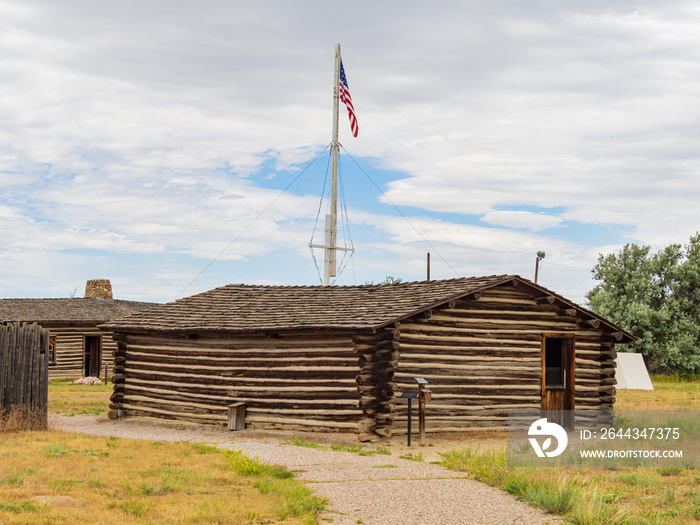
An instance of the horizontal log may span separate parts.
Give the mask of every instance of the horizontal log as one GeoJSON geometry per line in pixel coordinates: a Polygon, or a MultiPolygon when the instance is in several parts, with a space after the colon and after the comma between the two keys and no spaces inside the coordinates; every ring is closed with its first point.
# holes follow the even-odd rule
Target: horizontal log
{"type": "Polygon", "coordinates": [[[386,340],[384,341],[380,341],[375,344],[355,344],[353,348],[353,353],[377,353],[383,350],[394,351],[399,350],[400,346],[400,342],[395,340],[386,340]]]}
{"type": "Polygon", "coordinates": [[[136,405],[125,403],[121,407],[124,415],[129,416],[139,415],[141,416],[171,419],[178,419],[186,421],[210,424],[214,424],[227,421],[227,416],[226,411],[222,409],[220,414],[210,413],[206,414],[177,412],[158,407],[142,405],[136,405]]]}
{"type": "Polygon", "coordinates": [[[316,393],[304,399],[298,399],[296,394],[282,397],[265,393],[261,395],[253,393],[249,395],[235,396],[213,395],[185,392],[181,390],[174,391],[150,388],[140,388],[128,387],[123,396],[131,400],[143,398],[166,400],[188,404],[205,404],[225,407],[234,401],[246,403],[250,410],[257,408],[270,412],[281,410],[304,411],[314,411],[320,413],[325,413],[329,412],[340,413],[345,410],[355,410],[357,395],[348,393],[341,397],[334,394],[328,395],[316,393]]]}
{"type": "Polygon", "coordinates": [[[392,429],[389,427],[385,427],[383,428],[378,428],[374,430],[374,433],[382,437],[391,437],[392,435],[392,429]]]}
{"type": "Polygon", "coordinates": [[[423,359],[421,360],[460,361],[470,361],[472,357],[494,357],[516,359],[523,357],[528,358],[537,358],[541,357],[541,345],[534,345],[528,348],[518,347],[508,347],[496,348],[484,346],[452,346],[441,344],[430,345],[420,344],[406,343],[402,345],[400,358],[402,363],[406,360],[423,359]]]}
{"type": "Polygon", "coordinates": [[[542,332],[564,332],[574,334],[578,340],[588,341],[605,340],[601,332],[579,329],[574,318],[567,322],[560,317],[558,321],[549,323],[534,322],[514,324],[502,324],[485,322],[446,321],[433,319],[429,322],[423,322],[405,323],[402,328],[402,343],[421,334],[427,339],[434,339],[438,337],[447,337],[446,341],[455,344],[461,340],[481,340],[485,342],[492,340],[496,342],[507,340],[517,343],[541,341],[542,332]]]}
{"type": "Polygon", "coordinates": [[[363,419],[358,422],[358,429],[360,433],[370,432],[377,428],[377,422],[372,419],[363,419]]]}
{"type": "MultiPolygon", "coordinates": [[[[466,388],[482,386],[495,386],[503,388],[504,384],[510,385],[527,386],[538,385],[541,378],[541,374],[534,371],[530,374],[519,374],[516,376],[507,376],[503,374],[490,376],[464,375],[454,375],[450,374],[439,378],[431,377],[429,381],[429,387],[435,395],[437,390],[451,389],[457,386],[460,390],[466,388]]],[[[412,385],[402,382],[398,384],[408,390],[415,390],[415,383],[412,385]]]]}
{"type": "Polygon", "coordinates": [[[193,383],[211,385],[221,385],[244,384],[256,382],[285,381],[291,384],[304,381],[310,384],[352,382],[357,372],[357,368],[349,367],[342,369],[342,375],[339,370],[331,371],[313,371],[305,372],[299,371],[295,372],[287,371],[283,372],[278,370],[270,371],[266,374],[261,371],[235,374],[231,371],[223,371],[219,374],[213,373],[202,373],[198,369],[197,373],[188,373],[184,370],[161,370],[154,368],[147,369],[128,366],[125,370],[129,378],[135,377],[145,380],[156,380],[160,379],[175,380],[185,383],[193,383]]]}
{"type": "Polygon", "coordinates": [[[610,336],[614,341],[621,341],[624,336],[625,335],[621,332],[606,332],[606,335],[610,336]]]}
{"type": "Polygon", "coordinates": [[[400,352],[396,350],[382,350],[375,353],[361,353],[358,358],[358,362],[361,366],[367,363],[372,363],[386,361],[397,361],[400,357],[400,352]]]}
{"type": "Polygon", "coordinates": [[[384,426],[393,424],[395,417],[395,413],[382,413],[376,414],[375,419],[378,425],[382,425],[384,426]]]}
{"type": "Polygon", "coordinates": [[[326,409],[290,408],[270,408],[266,407],[262,408],[250,404],[246,404],[246,413],[253,417],[271,415],[287,415],[291,417],[300,417],[330,421],[335,420],[339,420],[356,419],[361,416],[361,412],[358,408],[346,409],[334,409],[330,410],[326,409]]]}
{"type": "Polygon", "coordinates": [[[364,373],[360,374],[355,377],[355,382],[359,385],[369,385],[377,383],[385,382],[389,382],[393,379],[395,375],[395,371],[392,369],[385,369],[381,370],[372,370],[372,373],[364,373]]]}
{"type": "MultiPolygon", "coordinates": [[[[494,405],[518,403],[541,402],[541,390],[538,386],[535,391],[528,394],[527,392],[520,392],[519,394],[511,393],[507,393],[504,395],[492,393],[474,394],[475,393],[465,394],[449,394],[441,393],[439,398],[453,403],[457,400],[466,404],[471,403],[475,405],[482,405],[487,404],[494,405]]],[[[400,405],[403,400],[399,398],[395,398],[392,402],[395,405],[400,405]]],[[[435,393],[432,398],[435,399],[435,393]]]]}
{"type": "Polygon", "coordinates": [[[545,295],[547,296],[536,297],[535,299],[535,303],[539,305],[547,304],[552,305],[555,301],[555,297],[552,295],[545,295]]]}
{"type": "Polygon", "coordinates": [[[312,419],[294,418],[266,417],[257,415],[250,417],[246,414],[246,423],[255,423],[259,425],[266,423],[274,423],[286,426],[289,425],[303,425],[308,427],[321,429],[330,428],[342,429],[353,432],[357,431],[357,421],[320,421],[312,419]]]}
{"type": "Polygon", "coordinates": [[[156,347],[164,345],[171,347],[180,347],[185,351],[198,348],[213,349],[242,349],[247,346],[255,348],[281,348],[299,346],[310,348],[316,346],[326,347],[330,345],[344,346],[350,343],[353,334],[335,334],[320,332],[301,332],[294,334],[285,334],[272,337],[261,334],[257,335],[240,333],[233,337],[229,334],[224,333],[217,336],[201,336],[194,339],[184,335],[179,336],[158,334],[127,334],[127,342],[130,347],[137,345],[156,347]]]}
{"type": "Polygon", "coordinates": [[[376,381],[373,375],[371,374],[362,374],[356,376],[355,381],[358,385],[373,385],[376,381]]]}
{"type": "Polygon", "coordinates": [[[358,344],[365,344],[372,345],[376,344],[380,341],[387,340],[397,340],[400,338],[400,334],[399,330],[383,330],[370,335],[353,335],[351,339],[353,343],[358,344]]]}
{"type": "Polygon", "coordinates": [[[539,337],[528,336],[521,338],[505,338],[485,337],[482,335],[475,337],[452,333],[428,334],[420,332],[407,332],[402,332],[401,346],[400,350],[403,351],[404,344],[411,343],[426,345],[442,346],[443,345],[459,347],[484,346],[506,346],[528,348],[532,348],[533,342],[541,342],[541,333],[539,337]]]}
{"type": "Polygon", "coordinates": [[[387,371],[392,370],[398,366],[398,361],[382,361],[374,363],[366,363],[358,368],[361,375],[367,373],[375,374],[381,371],[387,371]]]}
{"type": "Polygon", "coordinates": [[[137,367],[142,369],[180,372],[184,370],[193,373],[205,375],[216,375],[224,377],[233,376],[244,374],[253,376],[267,372],[267,375],[291,373],[322,373],[345,372],[356,367],[355,362],[350,356],[324,360],[314,360],[286,361],[282,360],[272,361],[260,361],[244,362],[233,360],[226,362],[212,362],[204,359],[172,363],[170,359],[165,357],[157,358],[150,356],[135,356],[129,359],[129,367],[137,367]]]}
{"type": "Polygon", "coordinates": [[[593,319],[587,319],[579,320],[577,324],[578,324],[579,327],[584,328],[592,328],[596,329],[599,328],[600,324],[600,320],[591,318],[593,319]]]}
{"type": "Polygon", "coordinates": [[[189,366],[193,365],[208,366],[213,368],[232,367],[246,367],[255,366],[259,367],[286,366],[336,366],[350,361],[354,355],[349,349],[343,352],[334,353],[322,352],[311,353],[302,351],[286,354],[254,353],[230,353],[226,355],[219,355],[211,356],[192,354],[155,353],[147,351],[130,351],[127,358],[129,362],[155,362],[161,364],[169,364],[177,366],[189,366]]]}
{"type": "Polygon", "coordinates": [[[297,343],[291,344],[280,343],[276,344],[263,344],[256,346],[252,344],[238,345],[222,345],[213,347],[203,346],[191,346],[185,347],[178,345],[169,345],[164,343],[153,345],[130,344],[128,348],[129,353],[139,353],[153,355],[167,355],[187,359],[201,357],[221,359],[240,357],[271,359],[290,357],[342,356],[352,352],[353,345],[349,338],[342,343],[331,341],[320,341],[314,342],[310,341],[306,344],[297,343]]]}
{"type": "Polygon", "coordinates": [[[388,388],[385,388],[374,385],[358,385],[356,392],[359,395],[375,395],[381,392],[394,392],[397,388],[396,384],[385,383],[381,383],[392,385],[388,388]]]}
{"type": "Polygon", "coordinates": [[[610,377],[615,376],[615,368],[606,368],[598,367],[584,368],[577,366],[575,373],[576,377],[597,378],[610,377]]]}
{"type": "Polygon", "coordinates": [[[377,396],[361,396],[358,402],[358,406],[361,408],[365,408],[370,407],[377,408],[384,401],[387,399],[381,399],[377,396]]]}
{"type": "Polygon", "coordinates": [[[324,382],[308,382],[296,384],[290,381],[282,382],[270,380],[267,387],[264,382],[241,384],[208,384],[204,382],[193,381],[155,381],[140,377],[131,379],[126,384],[133,385],[151,385],[155,388],[169,389],[169,384],[177,385],[178,391],[186,391],[205,394],[232,397],[245,396],[276,397],[289,396],[304,398],[315,397],[322,395],[329,397],[343,397],[355,392],[356,385],[350,381],[324,382]]]}
{"type": "MultiPolygon", "coordinates": [[[[450,433],[482,433],[486,431],[493,432],[494,434],[507,432],[509,427],[502,425],[501,426],[484,428],[485,427],[471,426],[455,426],[449,427],[447,426],[439,428],[431,428],[427,425],[425,430],[426,434],[431,434],[440,433],[442,436],[450,433]]],[[[406,435],[406,428],[401,429],[394,429],[393,436],[401,435],[406,435]]],[[[412,434],[414,435],[418,433],[418,430],[414,428],[412,434]]]]}
{"type": "Polygon", "coordinates": [[[113,393],[110,397],[110,401],[113,403],[121,403],[124,399],[124,394],[122,393],[113,393]]]}

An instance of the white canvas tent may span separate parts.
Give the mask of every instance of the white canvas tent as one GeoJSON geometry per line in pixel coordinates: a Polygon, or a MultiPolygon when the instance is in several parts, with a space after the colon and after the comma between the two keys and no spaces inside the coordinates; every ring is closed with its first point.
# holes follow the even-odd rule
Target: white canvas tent
{"type": "Polygon", "coordinates": [[[638,353],[618,353],[616,360],[616,369],[617,389],[636,389],[653,390],[653,386],[644,362],[642,355],[638,353]]]}

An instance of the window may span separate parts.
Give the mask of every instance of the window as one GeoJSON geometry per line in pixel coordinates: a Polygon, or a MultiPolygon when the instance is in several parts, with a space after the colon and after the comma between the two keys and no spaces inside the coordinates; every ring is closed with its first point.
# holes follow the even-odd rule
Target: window
{"type": "Polygon", "coordinates": [[[56,363],[56,336],[49,336],[49,355],[48,362],[49,360],[49,365],[55,365],[56,363]]]}
{"type": "Polygon", "coordinates": [[[548,388],[565,388],[566,372],[564,354],[564,344],[562,339],[548,338],[545,341],[545,383],[548,388]]]}

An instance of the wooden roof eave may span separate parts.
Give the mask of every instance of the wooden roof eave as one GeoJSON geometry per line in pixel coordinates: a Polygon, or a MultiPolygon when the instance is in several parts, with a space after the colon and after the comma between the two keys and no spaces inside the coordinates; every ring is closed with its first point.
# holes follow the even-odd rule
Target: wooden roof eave
{"type": "Polygon", "coordinates": [[[117,334],[155,334],[188,337],[195,335],[199,337],[206,336],[237,335],[249,334],[254,335],[294,335],[302,333],[312,333],[321,334],[325,333],[354,335],[360,333],[373,333],[377,331],[374,327],[365,325],[351,326],[311,326],[289,327],[275,327],[255,329],[233,329],[229,328],[193,327],[165,328],[147,327],[128,325],[114,325],[107,323],[98,326],[99,330],[113,332],[117,334]]]}
{"type": "Polygon", "coordinates": [[[522,290],[536,297],[541,296],[550,296],[554,298],[554,303],[564,309],[576,309],[576,316],[585,319],[594,319],[599,321],[601,326],[597,330],[610,333],[617,343],[632,343],[636,341],[637,337],[601,317],[586,309],[543,287],[515,275],[508,275],[499,281],[471,289],[467,292],[456,294],[447,299],[438,301],[430,305],[421,308],[411,313],[381,324],[375,327],[377,329],[384,328],[400,321],[464,298],[498,286],[510,285],[522,290]],[[618,338],[612,334],[620,334],[618,338]]]}
{"type": "Polygon", "coordinates": [[[515,283],[518,277],[514,275],[508,275],[496,282],[472,288],[467,291],[461,292],[435,302],[429,305],[416,310],[406,315],[405,314],[390,321],[381,324],[374,327],[377,329],[385,328],[395,323],[403,320],[443,306],[448,305],[452,302],[472,296],[476,299],[480,298],[480,293],[485,290],[511,282],[515,283]]]}
{"type": "Polygon", "coordinates": [[[107,320],[65,320],[47,319],[43,320],[27,319],[2,319],[0,323],[9,322],[32,323],[36,323],[43,327],[87,327],[91,328],[96,326],[101,323],[103,323],[107,320]]]}
{"type": "Polygon", "coordinates": [[[536,297],[546,296],[550,296],[554,298],[554,304],[559,306],[563,309],[572,309],[576,310],[576,317],[584,319],[594,319],[600,322],[599,331],[609,333],[618,342],[627,344],[634,342],[639,338],[632,334],[581,306],[576,304],[553,292],[527,280],[521,278],[515,280],[514,286],[536,297]],[[619,334],[618,336],[613,334],[619,334]]]}

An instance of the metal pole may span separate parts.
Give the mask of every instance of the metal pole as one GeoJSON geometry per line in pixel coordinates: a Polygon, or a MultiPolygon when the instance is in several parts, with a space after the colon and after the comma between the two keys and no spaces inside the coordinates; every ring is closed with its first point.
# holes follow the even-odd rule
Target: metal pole
{"type": "Polygon", "coordinates": [[[332,163],[331,183],[330,192],[330,213],[326,215],[326,219],[324,261],[324,286],[330,286],[330,278],[336,276],[336,253],[337,217],[338,151],[339,153],[338,131],[339,109],[339,96],[340,52],[340,44],[336,43],[335,55],[333,87],[333,123],[331,149],[332,163]]]}
{"type": "Polygon", "coordinates": [[[412,399],[408,398],[408,408],[407,431],[407,446],[410,447],[411,445],[412,419],[412,399]]]}
{"type": "Polygon", "coordinates": [[[535,274],[534,283],[537,284],[538,280],[538,270],[540,258],[539,257],[536,257],[536,261],[535,274]]]}
{"type": "Polygon", "coordinates": [[[418,388],[419,388],[418,400],[419,402],[419,438],[422,443],[425,438],[425,402],[423,392],[423,384],[419,384],[418,388]]]}
{"type": "Polygon", "coordinates": [[[427,252],[427,279],[425,280],[429,281],[431,280],[430,271],[431,270],[430,263],[430,252],[427,252]]]}

